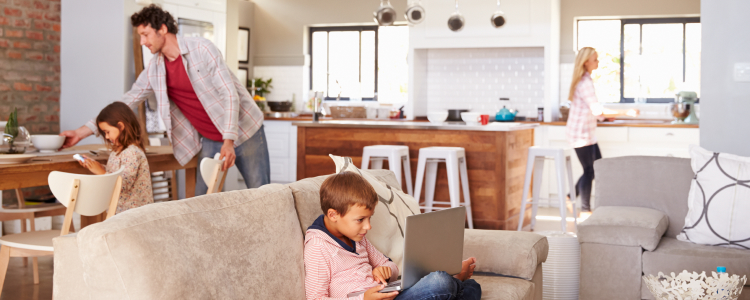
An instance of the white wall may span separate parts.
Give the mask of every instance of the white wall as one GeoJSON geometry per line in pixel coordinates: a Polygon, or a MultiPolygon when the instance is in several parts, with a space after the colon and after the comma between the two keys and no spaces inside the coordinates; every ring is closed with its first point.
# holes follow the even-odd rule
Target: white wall
{"type": "MultiPolygon", "coordinates": [[[[431,52],[437,49],[487,49],[491,55],[498,53],[511,53],[517,49],[529,49],[529,47],[542,50],[534,54],[534,58],[542,58],[541,67],[543,74],[541,80],[534,80],[534,84],[541,82],[542,86],[529,88],[531,95],[542,92],[545,120],[550,120],[558,113],[559,96],[560,0],[502,0],[500,9],[505,13],[507,22],[502,28],[495,28],[491,25],[490,16],[497,10],[496,1],[476,0],[464,0],[459,3],[459,10],[465,19],[465,27],[459,32],[451,32],[447,26],[447,20],[455,9],[452,1],[422,1],[426,11],[425,21],[410,28],[409,55],[410,72],[409,79],[409,101],[404,109],[408,118],[425,116],[437,96],[424,86],[432,84],[423,76],[433,76],[429,64],[431,52]]],[[[518,103],[524,115],[528,114],[530,107],[538,105],[536,100],[530,101],[524,90],[523,95],[508,96],[512,99],[525,99],[526,103],[518,103]]],[[[487,73],[478,78],[491,81],[502,78],[501,74],[487,73]]],[[[498,84],[485,91],[492,94],[509,92],[498,84]]],[[[476,66],[500,65],[507,67],[502,61],[488,61],[476,66]]],[[[455,105],[464,105],[462,97],[455,97],[455,105]]],[[[494,103],[484,105],[486,110],[494,110],[494,103]]],[[[522,63],[523,67],[534,67],[532,63],[522,63]]]]}
{"type": "MultiPolygon", "coordinates": [[[[112,102],[120,99],[125,91],[130,88],[135,79],[132,44],[132,27],[130,23],[129,16],[140,8],[133,1],[125,0],[63,0],[61,12],[61,77],[60,122],[61,131],[78,128],[91,119],[95,118],[103,107],[112,102]]],[[[80,144],[102,143],[101,139],[92,136],[86,139],[80,144]]]]}
{"type": "Polygon", "coordinates": [[[429,49],[427,56],[427,110],[467,109],[493,115],[504,106],[519,110],[521,116],[537,116],[536,108],[544,105],[545,68],[544,63],[544,47],[521,47],[517,48],[479,48],[457,49],[429,49]],[[499,101],[500,97],[510,98],[510,101],[499,101]]]}
{"type": "Polygon", "coordinates": [[[750,9],[750,1],[744,0],[711,0],[701,2],[702,43],[701,72],[701,113],[700,126],[701,146],[711,151],[724,152],[745,156],[750,156],[750,139],[748,135],[750,128],[750,82],[737,82],[733,80],[734,64],[740,62],[750,63],[750,30],[750,20],[746,17],[750,9]]]}

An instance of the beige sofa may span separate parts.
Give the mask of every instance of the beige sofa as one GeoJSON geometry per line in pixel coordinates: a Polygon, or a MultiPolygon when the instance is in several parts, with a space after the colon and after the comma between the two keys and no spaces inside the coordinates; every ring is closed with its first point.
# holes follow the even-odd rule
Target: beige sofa
{"type": "MultiPolygon", "coordinates": [[[[320,213],[318,190],[325,176],[302,180],[288,185],[270,184],[260,188],[209,195],[178,201],[152,204],[120,214],[104,222],[90,226],[77,233],[54,239],[54,295],[55,300],[76,299],[304,299],[303,233],[320,213]]],[[[546,260],[548,249],[547,239],[534,233],[505,231],[465,230],[464,257],[475,256],[478,260],[475,278],[482,286],[483,299],[542,299],[542,263],[546,260]]],[[[392,172],[384,170],[373,170],[372,175],[392,186],[398,185],[392,172]]]]}
{"type": "MultiPolygon", "coordinates": [[[[750,276],[750,251],[716,246],[701,245],[680,241],[675,238],[682,229],[688,209],[687,204],[688,194],[694,174],[690,166],[690,159],[663,157],[633,156],[603,159],[595,162],[596,182],[596,206],[592,215],[578,226],[578,236],[581,247],[580,299],[654,299],[641,279],[642,275],[673,272],[678,273],[684,270],[709,273],[719,266],[726,266],[729,273],[750,276]]],[[[750,286],[745,286],[739,300],[750,300],[750,286]]]]}

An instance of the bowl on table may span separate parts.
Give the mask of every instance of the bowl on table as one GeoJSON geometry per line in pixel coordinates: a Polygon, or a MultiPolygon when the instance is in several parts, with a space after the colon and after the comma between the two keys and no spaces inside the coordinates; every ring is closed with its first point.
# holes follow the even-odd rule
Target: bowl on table
{"type": "Polygon", "coordinates": [[[35,148],[37,148],[40,152],[45,153],[49,153],[57,151],[63,144],[65,140],[65,136],[55,135],[31,135],[31,140],[35,148]]]}
{"type": "Polygon", "coordinates": [[[480,119],[481,113],[475,112],[462,112],[461,115],[461,119],[468,125],[472,126],[476,125],[480,125],[480,119]]]}
{"type": "Polygon", "coordinates": [[[434,112],[428,112],[427,115],[428,120],[432,123],[437,124],[443,123],[447,118],[448,116],[448,112],[446,111],[436,111],[434,112]]]}

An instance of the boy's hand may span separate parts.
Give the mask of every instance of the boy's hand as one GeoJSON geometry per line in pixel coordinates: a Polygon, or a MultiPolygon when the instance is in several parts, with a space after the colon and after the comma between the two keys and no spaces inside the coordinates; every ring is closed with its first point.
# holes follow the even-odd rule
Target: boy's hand
{"type": "Polygon", "coordinates": [[[384,288],[385,288],[385,284],[382,284],[369,289],[364,293],[364,295],[363,299],[366,300],[380,300],[384,299],[387,300],[391,300],[395,298],[398,294],[398,292],[396,291],[388,293],[380,293],[378,292],[384,288]]]}
{"type": "Polygon", "coordinates": [[[92,159],[85,155],[80,155],[85,159],[81,162],[80,160],[79,163],[80,165],[88,169],[93,173],[97,175],[101,175],[106,174],[106,171],[104,167],[98,162],[92,159]]]}
{"type": "Polygon", "coordinates": [[[373,278],[377,281],[385,285],[391,277],[392,273],[391,267],[381,266],[380,267],[374,268],[372,274],[373,272],[373,278]]]}

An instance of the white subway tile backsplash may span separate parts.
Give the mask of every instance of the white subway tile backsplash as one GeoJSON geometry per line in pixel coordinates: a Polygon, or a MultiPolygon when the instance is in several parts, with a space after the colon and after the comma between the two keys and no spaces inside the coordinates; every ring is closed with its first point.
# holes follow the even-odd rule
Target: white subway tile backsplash
{"type": "Polygon", "coordinates": [[[521,116],[536,115],[536,108],[544,105],[544,51],[542,47],[527,47],[525,48],[427,49],[427,63],[426,81],[427,89],[427,110],[465,109],[492,114],[504,106],[521,111],[521,116]],[[499,97],[508,97],[510,101],[499,101],[499,97]]]}

